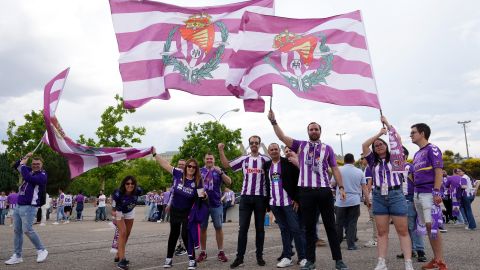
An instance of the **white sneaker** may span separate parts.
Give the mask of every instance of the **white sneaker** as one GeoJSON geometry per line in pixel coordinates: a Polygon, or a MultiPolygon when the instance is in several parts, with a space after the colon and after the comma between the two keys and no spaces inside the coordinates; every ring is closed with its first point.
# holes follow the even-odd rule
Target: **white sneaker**
{"type": "Polygon", "coordinates": [[[414,270],[412,263],[412,262],[411,258],[410,260],[405,260],[405,270],[414,270]]]}
{"type": "Polygon", "coordinates": [[[45,249],[41,250],[38,250],[37,253],[37,263],[40,263],[45,261],[48,255],[48,251],[45,249]]]}
{"type": "Polygon", "coordinates": [[[383,258],[378,258],[378,262],[377,265],[374,270],[388,270],[387,266],[386,265],[385,259],[383,258]]]}
{"type": "Polygon", "coordinates": [[[21,257],[17,257],[16,253],[15,255],[14,253],[9,260],[5,261],[5,264],[9,265],[13,265],[16,264],[21,263],[23,262],[23,258],[21,257]]]}
{"type": "Polygon", "coordinates": [[[44,223],[40,223],[40,226],[46,226],[46,224],[44,223]]]}
{"type": "Polygon", "coordinates": [[[163,268],[171,268],[172,266],[172,258],[166,258],[164,263],[163,268]]]}
{"type": "Polygon", "coordinates": [[[160,223],[161,223],[161,220],[158,220],[155,222],[160,223]]]}
{"type": "Polygon", "coordinates": [[[307,261],[307,259],[302,259],[299,263],[300,267],[304,267],[306,265],[307,261]]]}
{"type": "Polygon", "coordinates": [[[377,241],[376,241],[372,239],[373,240],[369,240],[368,242],[363,245],[366,247],[370,247],[368,248],[375,247],[377,246],[377,241]]]}
{"type": "Polygon", "coordinates": [[[71,223],[69,222],[71,221],[67,220],[63,223],[66,224],[71,223]]]}
{"type": "Polygon", "coordinates": [[[53,225],[59,225],[59,223],[58,222],[54,222],[54,223],[51,224],[53,225]]]}
{"type": "Polygon", "coordinates": [[[292,265],[292,260],[287,258],[282,258],[280,262],[277,264],[277,268],[283,268],[288,267],[292,265]]]}

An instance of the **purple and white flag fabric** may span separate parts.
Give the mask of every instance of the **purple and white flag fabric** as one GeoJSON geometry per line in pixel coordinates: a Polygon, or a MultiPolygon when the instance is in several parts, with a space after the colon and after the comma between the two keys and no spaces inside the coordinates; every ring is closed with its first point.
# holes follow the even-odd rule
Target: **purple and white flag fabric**
{"type": "MultiPolygon", "coordinates": [[[[152,1],[137,1],[109,0],[110,4],[113,24],[120,54],[119,67],[122,78],[124,91],[124,107],[129,108],[138,108],[152,99],[170,99],[169,89],[176,89],[202,96],[231,96],[233,92],[228,89],[228,85],[238,85],[239,80],[235,81],[235,74],[243,74],[247,67],[240,65],[231,66],[229,60],[232,54],[237,47],[238,33],[243,13],[249,11],[264,14],[274,14],[273,0],[255,0],[218,6],[202,7],[183,7],[152,1]],[[228,78],[233,75],[233,79],[228,78]]],[[[267,86],[264,95],[271,95],[271,86],[267,86]]]]}
{"type": "Polygon", "coordinates": [[[47,83],[44,89],[44,107],[43,114],[46,127],[46,133],[43,138],[43,142],[47,144],[55,151],[65,157],[68,161],[70,170],[71,179],[91,169],[124,160],[129,159],[141,158],[151,153],[151,147],[147,148],[97,147],[91,147],[78,144],[66,135],[55,115],[55,112],[70,68],[67,68],[47,83]]]}
{"type": "Polygon", "coordinates": [[[241,98],[249,100],[261,99],[259,90],[268,85],[277,84],[287,87],[298,97],[316,101],[346,106],[365,106],[380,108],[375,81],[373,75],[364,26],[360,11],[353,12],[320,19],[295,19],[271,16],[246,12],[243,17],[240,29],[241,42],[237,53],[232,57],[232,61],[247,61],[255,63],[243,76],[237,95],[241,98]]]}
{"type": "Polygon", "coordinates": [[[400,136],[397,132],[394,127],[391,127],[388,132],[389,137],[390,151],[390,161],[392,165],[392,172],[395,173],[403,173],[405,170],[405,157],[402,144],[400,137],[400,136]]]}

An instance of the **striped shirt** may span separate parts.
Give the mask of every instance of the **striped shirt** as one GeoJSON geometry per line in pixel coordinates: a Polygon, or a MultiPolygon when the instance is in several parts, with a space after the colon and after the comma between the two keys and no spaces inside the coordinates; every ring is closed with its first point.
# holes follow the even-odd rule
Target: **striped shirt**
{"type": "Polygon", "coordinates": [[[266,196],[265,187],[265,182],[264,173],[262,167],[265,162],[270,160],[270,158],[266,156],[260,154],[256,157],[249,155],[241,156],[229,162],[229,164],[233,171],[237,171],[242,170],[244,175],[243,183],[242,188],[241,195],[255,195],[266,196]]]}
{"type": "Polygon", "coordinates": [[[7,200],[7,197],[5,196],[0,196],[0,209],[6,209],[7,203],[6,204],[7,200]]]}
{"type": "Polygon", "coordinates": [[[385,159],[381,159],[381,161],[375,164],[375,158],[373,152],[370,151],[365,157],[367,161],[372,172],[374,186],[381,189],[382,184],[386,182],[389,188],[400,186],[402,184],[402,180],[400,178],[398,173],[392,173],[392,165],[390,162],[386,162],[385,159]]]}
{"type": "Polygon", "coordinates": [[[273,206],[286,206],[291,205],[292,202],[286,191],[283,188],[281,176],[281,164],[279,160],[276,164],[273,160],[269,170],[270,186],[270,199],[269,204],[273,206]]]}
{"type": "Polygon", "coordinates": [[[303,187],[330,187],[330,182],[328,172],[328,167],[332,168],[337,166],[334,151],[330,146],[319,142],[313,142],[294,140],[293,141],[291,149],[298,154],[300,170],[298,186],[303,187]]]}

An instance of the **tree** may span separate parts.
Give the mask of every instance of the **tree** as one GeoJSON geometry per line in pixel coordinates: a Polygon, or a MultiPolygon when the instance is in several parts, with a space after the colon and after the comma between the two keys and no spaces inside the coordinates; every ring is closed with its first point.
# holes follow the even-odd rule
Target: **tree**
{"type": "MultiPolygon", "coordinates": [[[[172,164],[176,164],[179,159],[195,158],[203,167],[204,163],[204,157],[207,152],[211,152],[215,157],[216,165],[220,166],[220,161],[217,147],[219,142],[223,142],[225,145],[225,153],[228,158],[234,158],[240,156],[242,153],[238,147],[241,142],[241,129],[231,130],[227,129],[226,126],[218,122],[210,121],[200,124],[189,123],[185,130],[187,134],[185,139],[182,140],[183,144],[179,149],[179,153],[173,157],[172,164]]],[[[232,178],[232,186],[233,190],[240,190],[242,183],[242,176],[241,172],[235,173],[228,171],[228,175],[232,178]]]]}
{"type": "Polygon", "coordinates": [[[1,153],[0,156],[0,191],[9,191],[13,189],[16,190],[17,188],[18,177],[15,173],[13,168],[10,166],[13,165],[9,161],[6,153],[1,153]]]}
{"type": "MultiPolygon", "coordinates": [[[[144,136],[146,131],[144,127],[125,126],[121,127],[116,126],[123,121],[124,115],[134,113],[135,109],[125,109],[123,106],[123,100],[118,94],[115,96],[116,106],[110,106],[101,114],[101,125],[97,129],[96,134],[98,138],[98,142],[91,138],[85,138],[83,134],[79,138],[78,143],[94,147],[130,147],[135,143],[141,143],[141,140],[139,136],[144,136]]],[[[99,189],[109,192],[114,190],[106,190],[105,185],[106,181],[114,181],[117,175],[125,165],[125,161],[119,162],[102,167],[93,169],[87,173],[87,178],[90,177],[98,179],[100,183],[99,189]]]]}

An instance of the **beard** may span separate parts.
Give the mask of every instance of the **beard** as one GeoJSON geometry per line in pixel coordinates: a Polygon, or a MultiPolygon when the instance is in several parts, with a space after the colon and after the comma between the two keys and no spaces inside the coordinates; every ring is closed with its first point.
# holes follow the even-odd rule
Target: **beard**
{"type": "Polygon", "coordinates": [[[310,142],[311,141],[318,141],[320,137],[320,136],[316,134],[311,134],[313,135],[309,135],[310,142]]]}

